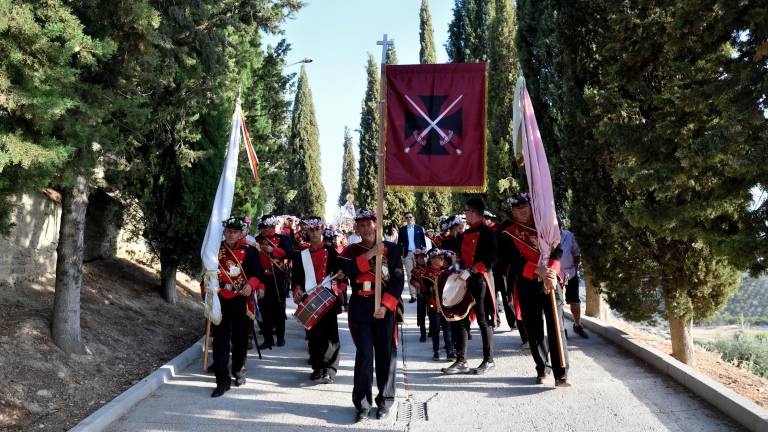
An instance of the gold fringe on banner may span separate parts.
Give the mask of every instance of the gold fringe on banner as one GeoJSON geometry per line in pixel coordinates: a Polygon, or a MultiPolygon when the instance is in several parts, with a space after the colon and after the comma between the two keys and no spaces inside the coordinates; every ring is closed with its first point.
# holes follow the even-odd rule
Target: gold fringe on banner
{"type": "Polygon", "coordinates": [[[433,186],[411,185],[386,185],[387,190],[410,192],[434,192],[479,193],[485,193],[487,189],[487,179],[484,179],[484,184],[481,186],[433,186]]]}

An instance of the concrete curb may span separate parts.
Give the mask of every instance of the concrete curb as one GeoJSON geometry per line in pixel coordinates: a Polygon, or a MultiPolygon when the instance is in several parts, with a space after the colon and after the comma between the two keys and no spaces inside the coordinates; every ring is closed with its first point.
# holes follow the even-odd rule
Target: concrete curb
{"type": "Polygon", "coordinates": [[[204,337],[198,341],[179,355],[141,380],[83,420],[70,430],[70,432],[96,432],[104,430],[124,415],[139,402],[146,398],[177,373],[185,369],[194,361],[199,360],[203,349],[204,337]]]}
{"type": "MultiPolygon", "coordinates": [[[[582,316],[581,320],[584,327],[612,342],[666,374],[701,398],[705,400],[737,422],[746,428],[754,432],[768,431],[768,411],[750,400],[736,393],[722,384],[706,376],[693,368],[654,348],[643,346],[632,340],[627,338],[627,334],[621,330],[590,317],[582,316]]],[[[570,312],[564,312],[567,318],[572,319],[570,312]]]]}

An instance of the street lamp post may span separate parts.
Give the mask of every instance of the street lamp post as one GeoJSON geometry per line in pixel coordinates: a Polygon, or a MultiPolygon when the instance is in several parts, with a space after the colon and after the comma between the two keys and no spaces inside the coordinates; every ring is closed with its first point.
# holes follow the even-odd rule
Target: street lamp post
{"type": "Polygon", "coordinates": [[[304,64],[311,63],[315,60],[313,58],[309,57],[305,57],[305,58],[299,61],[283,66],[283,68],[287,68],[288,67],[299,64],[304,64]]]}

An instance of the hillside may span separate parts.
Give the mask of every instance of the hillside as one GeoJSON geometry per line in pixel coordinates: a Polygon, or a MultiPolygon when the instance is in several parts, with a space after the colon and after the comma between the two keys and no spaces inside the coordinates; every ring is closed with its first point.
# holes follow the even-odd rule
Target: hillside
{"type": "Polygon", "coordinates": [[[0,323],[0,417],[0,430],[60,431],[69,429],[91,413],[188,347],[201,336],[204,326],[198,292],[194,283],[180,273],[177,288],[179,302],[175,305],[166,304],[158,294],[159,279],[153,269],[121,259],[116,259],[85,264],[81,297],[81,317],[82,335],[86,348],[86,354],[67,356],[52,343],[50,336],[50,319],[52,310],[54,279],[52,275],[39,282],[0,286],[0,306],[4,318],[0,323]]]}
{"type": "Polygon", "coordinates": [[[725,308],[709,322],[732,323],[739,323],[743,321],[750,324],[768,325],[768,277],[752,278],[745,275],[742,279],[742,283],[737,292],[728,302],[725,308]]]}

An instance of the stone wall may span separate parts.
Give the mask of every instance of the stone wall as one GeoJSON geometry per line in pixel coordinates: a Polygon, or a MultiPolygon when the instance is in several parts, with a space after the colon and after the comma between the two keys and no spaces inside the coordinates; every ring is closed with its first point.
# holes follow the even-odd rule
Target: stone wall
{"type": "Polygon", "coordinates": [[[11,198],[16,207],[11,215],[11,222],[15,224],[8,236],[0,236],[0,283],[13,284],[20,281],[36,279],[47,273],[55,272],[56,262],[56,250],[58,242],[61,214],[60,195],[54,191],[46,190],[42,192],[26,194],[11,198]]]}

